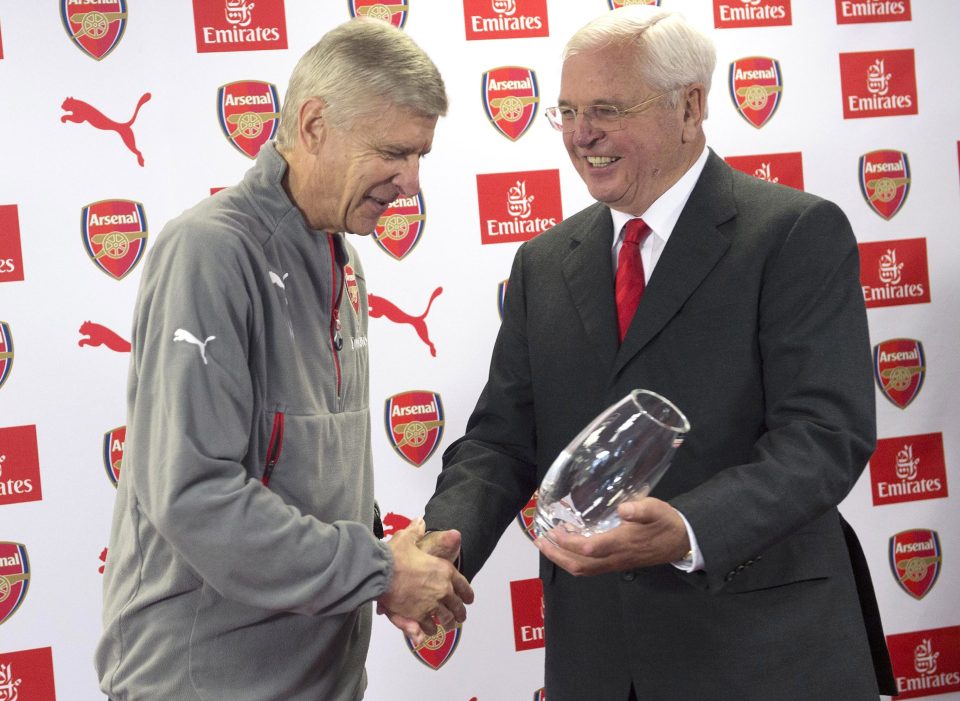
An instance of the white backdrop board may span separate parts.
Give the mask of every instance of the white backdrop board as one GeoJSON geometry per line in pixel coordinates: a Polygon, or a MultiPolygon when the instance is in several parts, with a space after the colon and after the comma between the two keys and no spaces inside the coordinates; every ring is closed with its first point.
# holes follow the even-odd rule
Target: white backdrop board
{"type": "MultiPolygon", "coordinates": [[[[236,183],[276,124],[271,115],[297,58],[325,32],[356,13],[384,14],[425,48],[441,69],[452,103],[423,165],[421,197],[397,203],[374,237],[356,240],[378,308],[370,321],[371,397],[377,491],[390,528],[420,514],[434,487],[443,448],[460,435],[483,383],[498,322],[498,298],[518,244],[592,202],[542,112],[557,100],[561,48],[575,29],[619,3],[606,0],[411,0],[386,6],[367,0],[0,0],[0,255],[0,701],[83,701],[100,697],[91,659],[100,630],[101,573],[115,490],[111,474],[122,456],[130,318],[144,256],[165,222],[215,189],[236,183]],[[419,404],[424,397],[437,402],[436,422],[418,446],[399,446],[384,411],[394,403],[419,404]]],[[[714,37],[719,51],[706,128],[709,144],[738,168],[830,198],[845,209],[861,245],[863,278],[877,369],[879,451],[841,508],[858,532],[870,564],[903,698],[931,695],[960,700],[960,593],[958,535],[958,411],[951,405],[960,384],[960,231],[960,101],[952,82],[960,4],[944,0],[664,0],[714,37]]],[[[477,599],[461,632],[414,656],[400,633],[377,617],[368,663],[370,700],[510,701],[545,697],[536,551],[518,520],[474,582],[477,599]]]]}

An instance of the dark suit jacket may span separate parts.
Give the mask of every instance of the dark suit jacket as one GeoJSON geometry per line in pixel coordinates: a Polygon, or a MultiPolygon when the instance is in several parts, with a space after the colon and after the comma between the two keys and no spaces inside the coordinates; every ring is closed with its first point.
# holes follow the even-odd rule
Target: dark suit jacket
{"type": "MultiPolygon", "coordinates": [[[[599,412],[634,388],[648,388],[673,400],[688,417],[693,427],[653,495],[669,502],[689,519],[706,561],[706,571],[687,575],[668,565],[578,579],[540,558],[545,593],[546,687],[552,701],[619,701],[626,698],[631,680],[643,701],[845,699],[877,699],[878,686],[855,577],[836,506],[854,485],[875,446],[874,393],[857,245],[845,216],[832,202],[735,172],[713,152],[657,264],[623,344],[617,342],[609,209],[597,203],[519,248],[513,266],[488,381],[463,437],[446,451],[437,491],[425,510],[428,527],[462,530],[464,572],[473,577],[560,450],[599,412]]],[[[881,634],[876,652],[881,666],[887,658],[881,634]]]]}

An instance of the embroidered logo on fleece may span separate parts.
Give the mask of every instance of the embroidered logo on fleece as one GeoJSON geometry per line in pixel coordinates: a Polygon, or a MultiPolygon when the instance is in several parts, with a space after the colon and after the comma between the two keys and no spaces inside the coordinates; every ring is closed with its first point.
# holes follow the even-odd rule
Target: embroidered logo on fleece
{"type": "Polygon", "coordinates": [[[202,342],[190,332],[183,329],[177,329],[174,334],[173,341],[176,342],[185,342],[189,344],[195,345],[199,348],[200,354],[204,364],[208,364],[205,353],[205,348],[208,343],[216,338],[215,336],[209,336],[202,342]]]}

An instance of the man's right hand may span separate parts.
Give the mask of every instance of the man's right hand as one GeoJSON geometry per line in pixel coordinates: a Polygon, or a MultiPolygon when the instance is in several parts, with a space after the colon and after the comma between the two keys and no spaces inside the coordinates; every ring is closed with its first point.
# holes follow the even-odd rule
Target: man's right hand
{"type": "Polygon", "coordinates": [[[393,536],[388,543],[393,555],[394,563],[393,575],[387,591],[377,600],[378,612],[387,613],[391,620],[419,645],[425,634],[435,635],[438,624],[448,627],[467,618],[465,605],[473,602],[474,594],[470,585],[449,561],[448,553],[459,553],[459,533],[451,531],[430,534],[430,550],[438,553],[439,557],[426,553],[417,543],[425,536],[425,525],[421,517],[393,536]]]}
{"type": "Polygon", "coordinates": [[[456,565],[460,556],[461,546],[460,532],[453,530],[446,530],[444,531],[432,531],[423,536],[418,543],[418,547],[425,552],[431,555],[445,559],[456,565]]]}

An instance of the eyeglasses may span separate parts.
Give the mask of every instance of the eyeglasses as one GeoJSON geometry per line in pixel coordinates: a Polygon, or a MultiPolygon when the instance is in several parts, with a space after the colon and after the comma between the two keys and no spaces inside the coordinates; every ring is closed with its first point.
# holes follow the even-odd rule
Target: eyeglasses
{"type": "Polygon", "coordinates": [[[627,115],[642,112],[644,108],[670,92],[665,91],[647,99],[630,108],[622,109],[614,105],[596,104],[578,108],[563,106],[550,107],[545,110],[546,117],[554,129],[567,133],[575,131],[577,114],[582,114],[585,120],[595,129],[607,132],[617,131],[623,129],[623,117],[627,115]]]}

